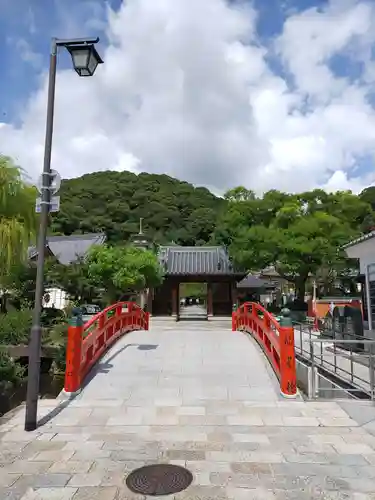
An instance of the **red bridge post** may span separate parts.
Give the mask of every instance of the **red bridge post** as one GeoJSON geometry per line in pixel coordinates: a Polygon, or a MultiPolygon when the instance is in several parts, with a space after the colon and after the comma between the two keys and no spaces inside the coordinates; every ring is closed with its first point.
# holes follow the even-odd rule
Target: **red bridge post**
{"type": "Polygon", "coordinates": [[[294,328],[289,314],[290,314],[289,310],[282,310],[283,317],[280,320],[279,338],[280,344],[280,388],[283,396],[289,398],[295,398],[297,394],[296,365],[295,357],[294,328]]]}
{"type": "Polygon", "coordinates": [[[70,319],[68,330],[66,357],[66,367],[64,388],[64,392],[68,394],[73,394],[79,391],[81,383],[80,377],[82,348],[83,332],[83,323],[81,314],[77,314],[70,319]]]}
{"type": "Polygon", "coordinates": [[[236,331],[237,329],[237,312],[233,311],[232,314],[232,331],[236,331]]]}
{"type": "Polygon", "coordinates": [[[149,321],[150,313],[148,312],[143,313],[145,314],[144,325],[144,330],[148,331],[149,329],[149,321]]]}

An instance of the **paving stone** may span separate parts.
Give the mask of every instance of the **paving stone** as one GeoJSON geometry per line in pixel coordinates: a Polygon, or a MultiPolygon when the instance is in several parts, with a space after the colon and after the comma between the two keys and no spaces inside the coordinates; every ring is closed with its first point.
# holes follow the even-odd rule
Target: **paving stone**
{"type": "Polygon", "coordinates": [[[27,487],[38,488],[65,487],[72,476],[69,474],[52,474],[46,473],[44,474],[25,474],[19,478],[15,485],[17,487],[27,487]]]}
{"type": "Polygon", "coordinates": [[[74,450],[49,450],[45,451],[42,451],[38,453],[31,457],[31,460],[36,461],[45,461],[49,462],[62,461],[66,461],[70,459],[73,455],[74,454],[74,450]]]}
{"type": "Polygon", "coordinates": [[[326,427],[354,427],[358,425],[354,420],[347,418],[334,418],[324,417],[320,417],[318,418],[319,424],[320,424],[326,427]]]}
{"type": "Polygon", "coordinates": [[[265,463],[243,462],[239,463],[234,463],[230,464],[231,469],[234,473],[241,474],[252,474],[257,475],[261,474],[261,475],[265,474],[273,475],[273,469],[269,464],[265,463]]]}
{"type": "Polygon", "coordinates": [[[365,457],[361,455],[348,455],[350,454],[344,455],[335,454],[333,455],[328,455],[331,464],[334,465],[342,465],[356,467],[365,466],[367,461],[365,457]]]}
{"type": "Polygon", "coordinates": [[[0,486],[1,488],[8,487],[12,486],[18,479],[20,477],[21,473],[17,474],[18,473],[12,473],[5,470],[0,469],[0,486]]]}
{"type": "Polygon", "coordinates": [[[230,416],[226,417],[229,425],[234,426],[240,425],[247,426],[264,426],[264,423],[261,417],[255,415],[243,416],[236,415],[234,416],[230,416]]]}
{"type": "Polygon", "coordinates": [[[51,466],[53,462],[41,461],[40,462],[36,461],[25,460],[16,460],[5,469],[11,473],[28,474],[36,474],[44,472],[48,470],[51,466]]]}
{"type": "Polygon", "coordinates": [[[325,464],[301,463],[274,463],[270,465],[275,475],[288,476],[318,476],[323,477],[327,476],[343,478],[358,478],[358,473],[356,468],[348,466],[329,465],[325,464]]]}
{"type": "Polygon", "coordinates": [[[331,462],[330,458],[327,454],[317,453],[299,453],[301,454],[284,452],[283,455],[287,462],[298,463],[300,464],[305,463],[328,464],[332,463],[331,462]]]}
{"type": "Polygon", "coordinates": [[[36,440],[26,445],[22,452],[35,455],[39,452],[50,451],[59,451],[63,449],[66,444],[66,441],[36,440]]]}
{"type": "Polygon", "coordinates": [[[172,460],[184,460],[197,461],[201,461],[205,460],[205,452],[203,451],[191,450],[179,450],[173,449],[175,450],[167,450],[163,452],[162,456],[172,460]]]}
{"type": "Polygon", "coordinates": [[[48,470],[49,473],[67,473],[72,474],[83,473],[87,473],[93,466],[94,462],[88,461],[78,461],[70,460],[66,462],[57,462],[52,465],[48,470]]]}
{"type": "MultiPolygon", "coordinates": [[[[117,487],[81,487],[78,488],[74,497],[74,500],[118,500],[117,493],[117,487]]],[[[139,498],[144,498],[143,496],[139,498]]]]}
{"type": "Polygon", "coordinates": [[[349,484],[350,489],[357,492],[368,493],[374,493],[374,480],[370,479],[360,478],[348,478],[347,480],[349,484]]]}
{"type": "Polygon", "coordinates": [[[261,434],[242,434],[234,433],[232,434],[233,438],[233,442],[246,442],[253,443],[270,444],[270,439],[267,435],[261,434]]]}
{"type": "Polygon", "coordinates": [[[72,455],[72,460],[90,460],[90,459],[94,460],[100,458],[109,458],[111,454],[111,451],[98,448],[91,448],[85,449],[85,446],[83,446],[83,449],[75,451],[73,457],[72,455]]]}
{"type": "Polygon", "coordinates": [[[191,416],[196,415],[194,416],[205,415],[206,413],[206,408],[201,406],[194,406],[190,407],[186,406],[185,406],[180,407],[175,409],[177,415],[184,416],[191,416]]]}
{"type": "MultiPolygon", "coordinates": [[[[175,500],[231,500],[225,487],[210,486],[192,485],[184,491],[175,496],[175,500]]],[[[126,496],[118,500],[129,500],[126,496]]]]}
{"type": "Polygon", "coordinates": [[[72,500],[77,491],[77,488],[42,488],[34,489],[30,488],[27,493],[23,496],[21,500],[72,500]]]}
{"type": "Polygon", "coordinates": [[[228,487],[227,490],[228,498],[235,500],[275,500],[276,496],[276,493],[268,490],[264,488],[251,488],[253,489],[244,488],[228,487]]]}
{"type": "Polygon", "coordinates": [[[120,461],[137,460],[135,459],[144,460],[148,460],[157,459],[161,453],[157,451],[145,448],[143,449],[130,450],[132,449],[125,450],[121,450],[112,452],[109,452],[111,459],[116,461],[120,461]]]}
{"type": "Polygon", "coordinates": [[[317,418],[311,417],[282,417],[284,425],[294,427],[294,426],[303,427],[318,427],[320,422],[317,418]]]}
{"type": "Polygon", "coordinates": [[[231,462],[250,462],[273,463],[280,463],[285,462],[285,459],[281,453],[265,452],[252,451],[246,452],[247,451],[231,453],[227,452],[213,452],[207,452],[206,457],[208,460],[224,462],[226,461],[231,462]]]}
{"type": "Polygon", "coordinates": [[[186,468],[192,472],[194,471],[199,472],[231,472],[231,464],[228,462],[218,462],[200,461],[192,460],[194,461],[186,460],[185,464],[186,468]]]}
{"type": "Polygon", "coordinates": [[[316,435],[309,435],[308,438],[313,444],[327,444],[338,445],[343,444],[345,443],[344,439],[345,439],[343,436],[334,434],[335,435],[323,434],[320,434],[316,435]]]}
{"type": "Polygon", "coordinates": [[[68,484],[69,487],[83,487],[88,486],[95,487],[100,485],[102,480],[102,474],[97,471],[95,472],[81,473],[72,475],[70,480],[68,484]]]}
{"type": "Polygon", "coordinates": [[[221,415],[184,415],[178,417],[178,424],[183,426],[186,425],[192,426],[197,425],[207,425],[218,426],[225,425],[227,422],[225,416],[221,415]]]}
{"type": "Polygon", "coordinates": [[[104,473],[100,472],[101,478],[100,486],[106,486],[123,487],[125,484],[125,479],[128,471],[122,470],[124,471],[108,471],[104,473]]]}
{"type": "Polygon", "coordinates": [[[23,487],[18,487],[12,486],[11,488],[7,487],[7,488],[0,487],[0,496],[1,500],[22,500],[22,497],[24,497],[27,490],[27,488],[23,487]]]}
{"type": "Polygon", "coordinates": [[[334,447],[338,453],[343,454],[375,454],[375,452],[374,448],[373,448],[367,444],[361,443],[338,443],[334,445],[334,447]]]}
{"type": "Polygon", "coordinates": [[[66,443],[62,449],[62,451],[69,451],[73,450],[75,452],[79,451],[79,452],[83,451],[88,454],[91,450],[93,455],[97,453],[100,454],[100,450],[102,450],[105,443],[104,441],[86,441],[82,442],[80,441],[74,440],[66,443]]]}

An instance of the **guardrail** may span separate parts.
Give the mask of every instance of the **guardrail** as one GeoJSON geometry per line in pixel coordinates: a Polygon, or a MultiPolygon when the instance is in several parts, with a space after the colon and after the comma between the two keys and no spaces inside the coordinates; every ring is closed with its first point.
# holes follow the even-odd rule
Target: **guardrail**
{"type": "Polygon", "coordinates": [[[232,313],[232,331],[238,330],[248,332],[257,340],[270,362],[279,380],[281,393],[285,397],[296,397],[297,392],[296,371],[294,344],[294,330],[291,319],[286,314],[279,322],[264,308],[260,304],[252,302],[247,302],[239,307],[238,310],[232,313]]]}
{"type": "Polygon", "coordinates": [[[341,391],[341,388],[329,388],[319,387],[319,377],[317,377],[317,372],[319,368],[323,368],[326,372],[330,373],[345,383],[349,384],[354,388],[345,387],[345,390],[350,393],[354,393],[361,391],[367,394],[371,400],[375,400],[375,340],[363,338],[359,339],[361,343],[369,347],[369,351],[360,353],[353,351],[353,347],[360,342],[358,338],[351,340],[344,339],[314,338],[310,336],[308,343],[309,347],[308,351],[304,348],[302,339],[300,346],[296,346],[296,350],[301,352],[310,362],[312,370],[311,387],[312,398],[316,398],[320,392],[325,390],[334,391],[341,391]],[[341,344],[349,346],[348,352],[344,352],[336,347],[341,344]],[[332,351],[328,351],[323,349],[324,344],[332,344],[332,351]],[[320,347],[319,352],[316,354],[315,347],[316,345],[320,347]]]}
{"type": "Polygon", "coordinates": [[[73,395],[79,392],[83,381],[86,375],[99,359],[112,345],[116,340],[129,331],[138,330],[149,330],[149,313],[145,312],[136,304],[129,302],[121,302],[106,308],[84,324],[80,315],[72,318],[68,331],[64,392],[69,395],[73,395]]]}

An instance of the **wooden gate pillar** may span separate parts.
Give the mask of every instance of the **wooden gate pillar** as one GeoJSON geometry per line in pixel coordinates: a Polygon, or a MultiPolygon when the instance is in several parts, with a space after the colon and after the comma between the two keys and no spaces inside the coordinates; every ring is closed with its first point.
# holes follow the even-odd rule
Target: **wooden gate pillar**
{"type": "Polygon", "coordinates": [[[238,307],[238,293],[237,286],[236,282],[235,282],[231,284],[231,292],[232,306],[235,305],[238,307]]]}
{"type": "Polygon", "coordinates": [[[207,285],[207,313],[208,317],[213,316],[213,298],[212,287],[212,283],[208,282],[207,285]]]}
{"type": "Polygon", "coordinates": [[[179,309],[178,304],[178,290],[179,284],[173,283],[172,288],[172,316],[177,318],[179,309]]]}

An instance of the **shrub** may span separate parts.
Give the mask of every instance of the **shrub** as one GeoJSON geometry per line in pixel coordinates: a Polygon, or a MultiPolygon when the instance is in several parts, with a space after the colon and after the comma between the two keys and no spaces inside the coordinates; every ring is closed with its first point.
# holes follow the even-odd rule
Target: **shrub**
{"type": "Polygon", "coordinates": [[[0,349],[0,384],[5,385],[11,384],[13,385],[22,380],[25,374],[25,369],[20,365],[13,360],[4,350],[0,349]]]}
{"type": "Polygon", "coordinates": [[[48,334],[47,341],[48,344],[56,347],[52,369],[53,373],[61,373],[65,372],[66,362],[66,346],[67,342],[68,322],[66,321],[52,327],[48,334]]]}
{"type": "Polygon", "coordinates": [[[32,311],[27,309],[18,311],[14,310],[4,314],[0,314],[0,345],[13,345],[28,344],[29,335],[32,324],[32,311]]]}

